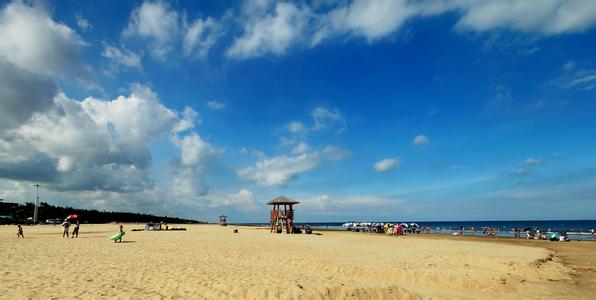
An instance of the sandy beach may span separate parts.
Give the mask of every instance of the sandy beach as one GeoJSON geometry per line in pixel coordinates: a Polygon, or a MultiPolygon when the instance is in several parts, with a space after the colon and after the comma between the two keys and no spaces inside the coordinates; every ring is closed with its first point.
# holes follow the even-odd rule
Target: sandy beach
{"type": "Polygon", "coordinates": [[[36,298],[138,298],[277,299],[325,299],[346,298],[369,299],[408,299],[449,298],[453,299],[506,298],[595,299],[596,242],[558,243],[504,239],[491,240],[480,238],[421,236],[388,237],[383,235],[325,231],[310,235],[275,235],[259,228],[207,225],[184,225],[189,231],[171,232],[132,232],[133,227],[142,229],[142,225],[126,224],[124,243],[116,244],[106,239],[117,230],[117,224],[95,225],[82,224],[80,239],[62,240],[59,225],[25,226],[25,240],[16,239],[16,226],[0,226],[0,263],[0,299],[36,298]],[[233,229],[240,229],[238,234],[233,234],[233,229]]]}

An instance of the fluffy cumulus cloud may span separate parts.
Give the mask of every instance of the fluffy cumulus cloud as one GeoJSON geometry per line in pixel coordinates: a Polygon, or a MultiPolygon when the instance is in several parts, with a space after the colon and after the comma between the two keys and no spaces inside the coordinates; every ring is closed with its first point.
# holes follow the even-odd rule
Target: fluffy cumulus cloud
{"type": "Polygon", "coordinates": [[[148,147],[164,137],[190,128],[181,114],[163,106],[153,91],[146,87],[137,85],[129,97],[121,96],[113,100],[106,100],[91,98],[80,101],[70,99],[61,93],[56,96],[50,109],[43,113],[34,114],[30,121],[17,128],[3,131],[0,146],[2,154],[0,158],[0,177],[17,180],[35,180],[45,182],[53,190],[100,190],[120,192],[139,191],[148,188],[152,185],[152,181],[148,176],[148,170],[152,162],[148,147]]]}
{"type": "Polygon", "coordinates": [[[55,22],[43,7],[30,6],[20,2],[14,2],[8,4],[0,10],[0,74],[0,128],[15,127],[25,122],[36,112],[42,112],[52,107],[53,99],[58,90],[56,79],[67,76],[73,76],[77,78],[85,78],[88,74],[88,68],[80,61],[80,49],[86,44],[71,28],[55,22]]]}
{"type": "Polygon", "coordinates": [[[358,37],[362,37],[370,41],[384,37],[398,30],[405,21],[410,17],[414,16],[416,12],[416,8],[410,5],[404,0],[380,0],[376,1],[356,0],[332,10],[326,14],[322,15],[319,20],[320,29],[315,34],[313,42],[315,44],[323,39],[333,35],[346,34],[358,37]]]}
{"type": "Polygon", "coordinates": [[[193,20],[189,20],[185,11],[180,12],[171,7],[167,2],[159,1],[145,1],[131,13],[127,27],[123,30],[122,35],[126,38],[131,38],[135,37],[147,42],[149,51],[153,57],[163,60],[171,52],[180,48],[184,56],[200,59],[205,58],[211,48],[224,33],[224,27],[216,20],[211,17],[199,18],[193,20]]]}
{"type": "Polygon", "coordinates": [[[162,58],[171,50],[171,42],[177,38],[179,24],[178,13],[170,8],[168,4],[161,2],[152,2],[146,1],[139,7],[134,10],[130,17],[128,25],[123,32],[124,37],[130,37],[137,36],[150,41],[150,51],[155,57],[162,58]]]}
{"type": "Polygon", "coordinates": [[[428,144],[430,142],[429,138],[424,135],[417,135],[412,141],[413,144],[428,144]]]}
{"type": "Polygon", "coordinates": [[[192,132],[182,137],[179,135],[173,135],[171,141],[176,147],[180,149],[180,157],[173,161],[172,168],[170,192],[172,196],[186,201],[186,204],[201,203],[205,205],[214,205],[213,198],[205,198],[210,192],[209,187],[205,181],[205,174],[207,169],[218,155],[222,152],[208,142],[203,140],[196,132],[192,132]]]}
{"type": "Polygon", "coordinates": [[[182,138],[176,135],[172,138],[173,144],[180,148],[181,152],[181,161],[183,166],[203,165],[205,161],[215,155],[217,152],[214,147],[210,144],[202,140],[202,139],[198,134],[194,132],[182,138]]]}
{"type": "Polygon", "coordinates": [[[53,21],[49,14],[44,8],[26,5],[20,2],[14,2],[9,4],[0,11],[0,58],[5,61],[33,74],[56,76],[62,76],[66,74],[87,75],[87,70],[80,61],[80,47],[86,43],[69,27],[53,21]]]}
{"type": "Polygon", "coordinates": [[[236,193],[232,193],[221,196],[214,196],[215,199],[212,203],[213,206],[224,206],[231,207],[239,209],[244,212],[253,212],[258,211],[258,206],[254,198],[253,192],[247,189],[243,188],[236,193]]]}
{"type": "Polygon", "coordinates": [[[302,38],[302,31],[306,28],[311,12],[307,6],[298,6],[291,3],[275,3],[271,6],[266,4],[261,5],[253,3],[245,5],[245,17],[244,31],[243,35],[236,38],[226,54],[230,57],[237,58],[248,58],[260,56],[271,53],[276,55],[285,54],[289,47],[299,43],[302,38]]]}
{"type": "Polygon", "coordinates": [[[235,58],[252,58],[271,54],[280,55],[287,53],[291,48],[303,48],[312,47],[331,39],[361,38],[369,42],[389,37],[399,31],[409,21],[418,18],[427,18],[449,13],[458,16],[454,27],[461,31],[486,32],[496,30],[507,30],[529,34],[550,35],[585,31],[596,25],[596,2],[588,0],[537,0],[533,1],[515,0],[498,0],[476,1],[468,0],[418,1],[396,0],[355,0],[330,2],[326,5],[309,5],[301,2],[281,3],[270,1],[247,1],[244,6],[244,14],[240,22],[244,32],[235,39],[227,54],[235,58]]]}
{"type": "Polygon", "coordinates": [[[386,172],[391,170],[400,166],[401,162],[401,159],[396,157],[397,158],[387,158],[377,162],[373,165],[374,170],[378,172],[386,172]]]}
{"type": "Polygon", "coordinates": [[[324,162],[342,159],[346,157],[347,153],[338,148],[327,146],[323,150],[306,152],[292,156],[288,155],[282,155],[270,158],[264,157],[253,166],[238,170],[238,176],[245,180],[255,181],[258,185],[265,186],[281,186],[286,184],[293,179],[297,178],[299,175],[312,170],[319,166],[324,162]]]}
{"type": "Polygon", "coordinates": [[[54,81],[46,76],[31,73],[19,68],[12,64],[0,59],[0,128],[7,128],[17,126],[29,120],[33,113],[40,111],[45,111],[51,107],[53,102],[53,96],[57,93],[58,89],[54,81]]]}

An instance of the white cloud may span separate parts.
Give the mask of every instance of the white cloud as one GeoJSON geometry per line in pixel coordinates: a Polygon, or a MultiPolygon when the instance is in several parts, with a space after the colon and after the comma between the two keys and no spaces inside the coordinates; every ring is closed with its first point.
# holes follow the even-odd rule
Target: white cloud
{"type": "Polygon", "coordinates": [[[124,66],[128,68],[141,70],[141,62],[142,54],[137,54],[129,50],[124,47],[120,48],[106,44],[104,44],[104,48],[102,52],[102,56],[111,59],[115,64],[124,66]]]}
{"type": "Polygon", "coordinates": [[[499,29],[504,29],[529,33],[550,34],[557,34],[584,31],[596,24],[596,2],[581,0],[546,0],[532,1],[510,0],[489,0],[487,1],[452,1],[452,6],[463,13],[455,27],[463,29],[468,29],[476,31],[485,31],[499,29]]]}
{"type": "Polygon", "coordinates": [[[77,27],[83,31],[85,31],[89,30],[93,28],[92,24],[80,14],[76,12],[75,16],[77,27]]]}
{"type": "Polygon", "coordinates": [[[576,62],[572,60],[570,61],[569,61],[563,65],[563,69],[566,70],[571,70],[575,68],[576,64],[576,62]]]}
{"type": "Polygon", "coordinates": [[[536,166],[542,163],[542,159],[540,158],[528,158],[525,162],[517,166],[516,171],[516,172],[520,174],[524,174],[530,172],[536,166]]]}
{"type": "Polygon", "coordinates": [[[172,143],[181,149],[181,160],[182,164],[188,166],[192,165],[201,164],[215,155],[217,152],[214,147],[210,144],[202,140],[198,134],[194,132],[180,139],[177,135],[172,138],[172,143]]]}
{"type": "Polygon", "coordinates": [[[338,147],[332,146],[327,146],[323,148],[322,153],[325,159],[331,160],[334,161],[342,160],[348,157],[351,153],[347,150],[338,147]]]}
{"type": "Polygon", "coordinates": [[[245,180],[251,180],[262,186],[281,186],[286,184],[291,180],[303,173],[313,170],[325,161],[339,160],[345,157],[346,152],[334,147],[327,147],[320,151],[307,152],[294,156],[289,156],[283,155],[271,158],[264,157],[260,160],[252,167],[243,168],[238,171],[238,176],[245,180]]]}
{"type": "Polygon", "coordinates": [[[143,86],[135,85],[132,93],[129,97],[122,96],[110,101],[91,98],[80,101],[70,99],[62,94],[56,96],[50,109],[43,113],[36,113],[29,122],[10,130],[0,133],[0,178],[19,180],[34,180],[46,183],[49,188],[55,190],[99,190],[123,192],[131,192],[143,190],[154,184],[147,174],[152,162],[148,147],[166,136],[175,134],[184,128],[179,125],[184,120],[178,113],[163,106],[153,91],[143,86]]]}
{"type": "MultiPolygon", "coordinates": [[[[227,54],[229,57],[242,59],[256,57],[271,54],[280,55],[285,54],[288,48],[293,45],[299,44],[303,37],[303,31],[306,26],[311,13],[308,7],[298,7],[290,3],[276,3],[271,12],[261,15],[256,16],[250,15],[244,16],[247,20],[244,26],[244,32],[242,36],[235,38],[233,45],[228,49],[227,54]]],[[[266,7],[269,5],[263,5],[260,7],[266,7]]]]}
{"type": "MultiPolygon", "coordinates": [[[[279,3],[272,1],[247,1],[243,7],[241,21],[245,33],[236,39],[227,52],[228,56],[236,58],[252,58],[271,54],[282,55],[286,53],[293,47],[297,48],[312,47],[332,38],[344,39],[352,37],[363,38],[370,43],[385,38],[389,38],[400,30],[407,22],[416,18],[426,18],[450,13],[458,18],[454,27],[461,31],[485,32],[506,30],[543,36],[586,31],[596,25],[596,2],[589,0],[498,0],[473,1],[467,0],[418,1],[396,0],[355,0],[330,2],[326,5],[279,3]]],[[[538,47],[533,47],[521,52],[531,54],[537,51],[538,47]]]]}
{"type": "Polygon", "coordinates": [[[528,165],[536,165],[541,163],[542,161],[542,159],[540,158],[528,158],[525,163],[528,165]]]}
{"type": "Polygon", "coordinates": [[[428,144],[430,142],[428,138],[426,136],[422,135],[417,135],[412,141],[413,144],[428,144]]]}
{"type": "Polygon", "coordinates": [[[292,150],[292,153],[296,155],[304,153],[309,151],[310,149],[309,145],[308,144],[304,142],[301,142],[295,146],[292,150]]]}
{"type": "Polygon", "coordinates": [[[52,76],[62,76],[67,75],[84,76],[88,75],[88,70],[80,61],[80,47],[86,44],[72,29],[62,24],[53,21],[47,11],[40,7],[32,7],[20,2],[14,2],[7,5],[0,12],[0,59],[9,63],[32,74],[52,76]]]}
{"type": "Polygon", "coordinates": [[[45,76],[30,73],[0,59],[0,129],[12,128],[20,125],[30,119],[35,112],[40,112],[45,111],[52,106],[54,95],[58,92],[58,88],[54,80],[45,76]]]}
{"type": "Polygon", "coordinates": [[[302,133],[307,131],[307,127],[301,122],[297,121],[291,121],[286,124],[286,126],[287,130],[291,133],[295,134],[302,133]]]}
{"type": "Polygon", "coordinates": [[[243,211],[254,212],[258,209],[254,196],[253,192],[247,189],[243,188],[236,193],[228,194],[223,197],[215,197],[215,199],[212,203],[212,206],[232,206],[239,209],[243,211]]]}
{"type": "Polygon", "coordinates": [[[312,170],[320,163],[320,158],[318,155],[311,153],[304,153],[297,156],[279,156],[272,158],[267,158],[257,162],[255,166],[242,169],[238,171],[239,177],[245,180],[252,180],[262,186],[267,186],[284,185],[290,180],[302,173],[312,170]]]}
{"type": "Polygon", "coordinates": [[[574,61],[569,61],[563,65],[563,70],[562,75],[557,78],[553,80],[553,83],[563,89],[569,90],[586,91],[590,91],[596,87],[596,70],[580,66],[574,61]]]}
{"type": "Polygon", "coordinates": [[[178,33],[178,13],[170,8],[168,4],[161,2],[153,2],[145,1],[141,6],[137,8],[132,12],[127,26],[123,33],[123,37],[130,37],[137,36],[151,41],[150,47],[150,51],[153,56],[157,58],[163,59],[172,48],[171,44],[177,37],[178,33]]]}
{"type": "Polygon", "coordinates": [[[211,101],[207,102],[207,107],[212,110],[217,111],[222,110],[225,108],[225,104],[221,102],[215,101],[211,101]]]}
{"type": "Polygon", "coordinates": [[[183,51],[186,56],[193,56],[201,59],[206,57],[211,48],[222,34],[221,29],[221,25],[214,21],[210,16],[205,19],[198,19],[189,25],[185,24],[185,30],[183,44],[183,51]]]}
{"type": "Polygon", "coordinates": [[[375,171],[380,172],[385,172],[393,169],[400,166],[401,162],[401,158],[395,157],[397,158],[387,158],[382,160],[375,163],[373,167],[374,167],[375,171]]]}
{"type": "Polygon", "coordinates": [[[589,70],[578,72],[566,83],[567,87],[585,91],[589,91],[596,87],[596,72],[589,70]]]}
{"type": "Polygon", "coordinates": [[[85,80],[89,74],[88,69],[82,62],[80,58],[80,50],[86,43],[70,28],[64,25],[53,21],[50,15],[43,7],[35,6],[30,6],[19,1],[10,3],[0,9],[0,67],[0,129],[5,129],[17,127],[28,120],[34,113],[45,111],[52,107],[54,97],[58,91],[56,80],[60,78],[68,78],[74,80],[85,80]]]}
{"type": "Polygon", "coordinates": [[[346,120],[344,116],[337,108],[330,110],[326,108],[322,107],[316,107],[312,113],[312,117],[314,121],[314,125],[313,130],[320,130],[332,128],[336,128],[339,132],[343,131],[347,128],[347,124],[346,120]]]}
{"type": "Polygon", "coordinates": [[[390,34],[398,30],[407,19],[414,16],[417,12],[416,8],[410,5],[404,0],[379,0],[375,1],[359,0],[355,0],[347,5],[339,7],[322,16],[319,21],[320,28],[313,38],[313,44],[316,44],[328,36],[336,34],[348,34],[359,37],[363,37],[370,41],[385,37],[390,34]]]}

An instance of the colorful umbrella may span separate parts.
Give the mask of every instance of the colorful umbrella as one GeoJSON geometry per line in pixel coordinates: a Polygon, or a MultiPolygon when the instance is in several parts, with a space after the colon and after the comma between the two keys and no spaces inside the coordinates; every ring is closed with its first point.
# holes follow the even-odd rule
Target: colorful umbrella
{"type": "Polygon", "coordinates": [[[75,214],[70,214],[72,215],[68,215],[67,218],[68,219],[77,219],[79,216],[75,214]]]}

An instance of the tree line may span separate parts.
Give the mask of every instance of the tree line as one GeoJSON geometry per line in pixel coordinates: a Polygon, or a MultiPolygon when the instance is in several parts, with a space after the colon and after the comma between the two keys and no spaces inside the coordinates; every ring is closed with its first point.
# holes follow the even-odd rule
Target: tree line
{"type": "MultiPolygon", "coordinates": [[[[124,212],[102,211],[56,206],[43,202],[38,207],[38,219],[40,223],[45,223],[46,220],[53,220],[58,219],[63,220],[69,215],[74,214],[78,215],[81,223],[99,223],[122,222],[145,223],[152,222],[179,223],[191,224],[206,223],[201,221],[164,216],[159,216],[147,214],[124,212]]],[[[32,223],[32,219],[34,210],[34,203],[21,204],[13,203],[0,203],[0,215],[2,215],[5,223],[32,223]]]]}

